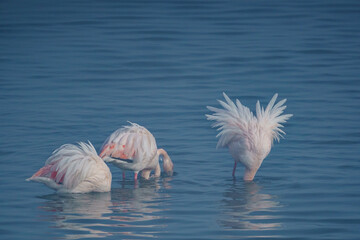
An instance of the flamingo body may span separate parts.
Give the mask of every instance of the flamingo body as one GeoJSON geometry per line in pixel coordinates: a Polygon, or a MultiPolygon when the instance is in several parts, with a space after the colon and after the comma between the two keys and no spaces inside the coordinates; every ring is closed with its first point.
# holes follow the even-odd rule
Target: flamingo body
{"type": "Polygon", "coordinates": [[[241,104],[239,100],[236,100],[236,104],[223,92],[226,102],[219,101],[224,109],[220,109],[208,106],[209,110],[215,112],[211,115],[206,115],[208,120],[212,120],[216,122],[211,126],[217,127],[220,132],[216,137],[220,137],[218,141],[217,147],[221,147],[228,148],[235,162],[234,164],[233,175],[234,176],[237,162],[245,166],[244,180],[252,180],[263,161],[270,152],[274,140],[279,141],[279,138],[286,133],[279,128],[284,127],[280,124],[285,122],[293,115],[289,114],[281,115],[287,106],[282,105],[287,101],[284,99],[275,104],[278,95],[275,94],[265,109],[260,106],[259,100],[256,105],[256,117],[248,108],[241,104]]]}
{"type": "Polygon", "coordinates": [[[163,149],[157,149],[156,141],[153,135],[144,127],[134,123],[130,123],[130,125],[121,128],[112,133],[104,143],[101,149],[100,157],[102,157],[106,162],[110,162],[124,171],[133,171],[135,175],[134,179],[137,180],[137,176],[140,171],[142,171],[141,175],[148,180],[151,170],[155,170],[155,175],[156,177],[160,176],[161,171],[159,163],[159,156],[164,155],[164,164],[171,162],[171,170],[168,166],[165,170],[172,172],[173,166],[170,158],[163,149]]]}
{"type": "Polygon", "coordinates": [[[26,180],[43,183],[49,187],[63,193],[76,193],[99,192],[106,192],[110,191],[111,187],[112,176],[109,168],[99,156],[91,143],[86,143],[80,142],[78,146],[71,144],[66,144],[55,150],[51,156],[47,160],[44,167],[39,170],[31,177],[26,180]]]}

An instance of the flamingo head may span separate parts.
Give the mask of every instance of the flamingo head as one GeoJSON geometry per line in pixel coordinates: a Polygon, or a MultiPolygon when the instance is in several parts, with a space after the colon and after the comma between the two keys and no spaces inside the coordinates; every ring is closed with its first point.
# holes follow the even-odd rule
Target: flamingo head
{"type": "Polygon", "coordinates": [[[162,155],[163,157],[163,169],[168,176],[172,176],[173,174],[174,165],[171,159],[167,153],[164,149],[159,149],[158,151],[159,155],[162,155]]]}
{"type": "Polygon", "coordinates": [[[173,174],[174,165],[170,157],[166,158],[164,158],[163,163],[163,168],[167,175],[172,176],[173,174]]]}
{"type": "Polygon", "coordinates": [[[246,181],[252,181],[254,178],[257,172],[258,168],[253,169],[245,168],[245,170],[243,178],[246,181]]]}

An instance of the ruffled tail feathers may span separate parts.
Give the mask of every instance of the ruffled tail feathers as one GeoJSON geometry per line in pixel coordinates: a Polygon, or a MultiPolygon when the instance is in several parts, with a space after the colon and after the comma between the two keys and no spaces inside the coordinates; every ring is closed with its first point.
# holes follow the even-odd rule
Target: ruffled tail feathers
{"type": "Polygon", "coordinates": [[[227,103],[220,100],[218,100],[221,105],[224,109],[219,109],[214,107],[208,106],[207,107],[210,111],[215,112],[211,115],[206,113],[207,120],[216,121],[211,125],[219,131],[220,131],[217,137],[220,137],[217,147],[224,147],[235,137],[242,138],[246,136],[249,137],[252,130],[255,124],[264,131],[268,131],[272,134],[273,138],[279,141],[279,138],[286,134],[280,128],[284,126],[280,124],[285,122],[293,115],[289,114],[281,115],[287,106],[282,105],[286,102],[286,99],[281,100],[275,105],[274,105],[278,95],[277,93],[274,95],[265,109],[260,106],[259,100],[256,105],[256,118],[254,115],[246,106],[242,105],[240,101],[236,98],[236,105],[224,92],[223,94],[227,103]]]}
{"type": "Polygon", "coordinates": [[[288,114],[280,115],[283,113],[287,106],[283,104],[285,104],[287,100],[288,99],[284,99],[275,104],[278,95],[277,93],[272,97],[265,110],[264,108],[260,106],[260,102],[258,101],[257,100],[256,109],[256,113],[257,119],[259,124],[264,130],[271,131],[274,140],[280,141],[280,137],[282,138],[284,137],[282,136],[286,134],[282,129],[279,129],[283,127],[282,123],[284,123],[294,115],[292,114],[288,114]]]}
{"type": "Polygon", "coordinates": [[[70,144],[65,144],[53,151],[52,155],[45,161],[45,166],[40,169],[31,177],[25,180],[28,181],[32,181],[39,182],[43,183],[52,188],[57,189],[60,185],[58,184],[64,184],[68,186],[72,185],[72,181],[67,178],[71,178],[75,175],[77,179],[85,178],[87,172],[92,164],[96,161],[103,161],[98,155],[93,145],[88,140],[88,143],[80,142],[76,145],[70,144]]]}

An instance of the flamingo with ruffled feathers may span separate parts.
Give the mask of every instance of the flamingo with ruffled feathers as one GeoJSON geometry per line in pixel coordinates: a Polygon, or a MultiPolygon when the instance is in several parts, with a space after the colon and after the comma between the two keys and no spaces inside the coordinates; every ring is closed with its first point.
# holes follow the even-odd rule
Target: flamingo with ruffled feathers
{"type": "Polygon", "coordinates": [[[40,169],[31,177],[26,180],[31,181],[42,183],[60,193],[77,193],[100,192],[108,192],[111,188],[112,176],[109,168],[99,156],[91,143],[86,143],[80,142],[78,146],[71,144],[65,144],[55,150],[45,163],[45,166],[40,169]]]}
{"type": "Polygon", "coordinates": [[[138,174],[141,170],[141,176],[146,179],[149,179],[151,171],[155,171],[155,177],[159,177],[161,174],[161,170],[158,157],[163,156],[163,169],[168,175],[172,175],[173,171],[173,163],[167,152],[163,149],[158,149],[155,138],[146,128],[135,123],[128,122],[131,124],[120,128],[111,134],[104,143],[100,151],[100,156],[105,162],[109,162],[123,170],[123,179],[125,179],[125,171],[134,171],[134,180],[136,181],[138,177],[138,174]]]}
{"type": "Polygon", "coordinates": [[[236,98],[236,104],[223,92],[226,103],[220,100],[219,102],[224,109],[221,109],[209,106],[206,108],[215,113],[206,115],[207,119],[215,122],[212,126],[218,128],[219,133],[216,137],[220,137],[217,144],[217,148],[221,147],[228,148],[234,160],[234,165],[232,174],[234,178],[237,162],[242,163],[245,167],[244,180],[251,181],[254,177],[261,165],[263,161],[270,152],[274,140],[279,140],[285,132],[279,128],[284,127],[280,123],[285,123],[293,114],[282,114],[286,107],[284,104],[287,101],[284,99],[275,104],[278,94],[275,94],[265,109],[260,106],[260,102],[257,100],[256,109],[256,116],[245,106],[236,98]]]}

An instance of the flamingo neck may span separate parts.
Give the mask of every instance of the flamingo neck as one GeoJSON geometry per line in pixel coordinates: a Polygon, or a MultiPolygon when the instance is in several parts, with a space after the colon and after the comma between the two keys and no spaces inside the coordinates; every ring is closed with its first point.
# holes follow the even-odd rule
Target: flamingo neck
{"type": "Polygon", "coordinates": [[[245,167],[245,171],[243,179],[246,181],[251,181],[253,180],[255,175],[257,171],[257,169],[251,169],[253,170],[246,168],[245,167]]]}
{"type": "Polygon", "coordinates": [[[159,155],[163,155],[164,158],[168,158],[169,156],[165,150],[163,149],[158,149],[157,151],[159,155]]]}
{"type": "Polygon", "coordinates": [[[173,171],[173,165],[172,161],[167,152],[163,149],[158,149],[157,152],[159,156],[162,155],[163,157],[163,166],[165,173],[166,171],[168,175],[172,175],[173,171]]]}

